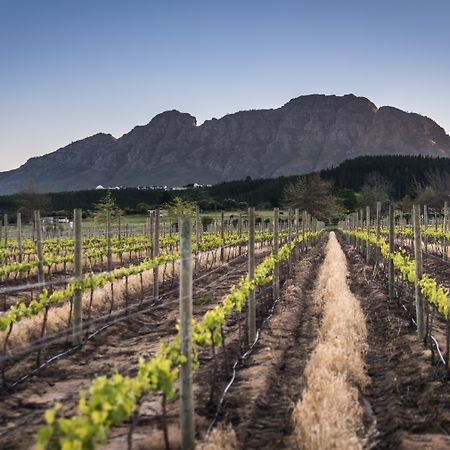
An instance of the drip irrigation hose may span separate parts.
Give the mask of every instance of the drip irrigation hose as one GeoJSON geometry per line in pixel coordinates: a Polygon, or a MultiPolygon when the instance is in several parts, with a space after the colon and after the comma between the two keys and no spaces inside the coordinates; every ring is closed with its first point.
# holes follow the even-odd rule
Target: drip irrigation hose
{"type": "MultiPolygon", "coordinates": [[[[268,321],[272,318],[275,308],[281,297],[279,296],[273,303],[268,315],[262,322],[260,326],[257,330],[255,339],[247,351],[238,358],[233,365],[232,370],[232,375],[228,383],[223,391],[216,410],[214,417],[210,423],[207,430],[207,435],[211,432],[219,417],[226,395],[233,384],[236,378],[238,367],[248,356],[250,356],[259,340],[262,329],[268,321]]],[[[283,287],[286,283],[286,280],[283,284],[283,287]]]]}
{"type": "MultiPolygon", "coordinates": [[[[439,346],[439,344],[436,338],[432,335],[430,335],[431,338],[435,346],[440,358],[441,362],[446,366],[446,362],[444,357],[443,356],[439,346]]],[[[410,317],[411,320],[413,324],[417,327],[417,323],[413,317],[410,317]]],[[[408,313],[407,307],[401,302],[401,305],[406,312],[408,313]]]]}
{"type": "MultiPolygon", "coordinates": [[[[103,331],[113,325],[129,319],[130,315],[128,314],[113,321],[109,322],[98,329],[85,338],[83,342],[69,349],[54,355],[38,366],[9,385],[6,389],[7,391],[11,391],[20,384],[31,378],[48,365],[55,361],[71,354],[80,349],[83,345],[91,340],[103,331]]],[[[147,308],[145,309],[136,311],[133,315],[139,315],[151,311],[156,307],[161,305],[163,299],[177,291],[179,288],[174,288],[160,297],[147,308]]],[[[244,256],[245,255],[239,255],[228,262],[217,267],[201,275],[193,281],[197,282],[226,267],[231,263],[244,256]]],[[[223,275],[219,279],[219,280],[225,278],[234,273],[246,263],[246,261],[236,269],[223,275]]],[[[200,291],[205,290],[208,286],[200,288],[200,291]]],[[[209,284],[217,283],[217,279],[209,284]]],[[[178,298],[174,301],[178,303],[178,298]]],[[[64,338],[64,335],[60,337],[64,338]]]]}

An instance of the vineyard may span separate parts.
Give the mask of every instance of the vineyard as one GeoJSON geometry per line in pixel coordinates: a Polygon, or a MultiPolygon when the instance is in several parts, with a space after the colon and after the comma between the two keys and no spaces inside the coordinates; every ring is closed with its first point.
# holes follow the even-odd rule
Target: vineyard
{"type": "Polygon", "coordinates": [[[447,205],[433,213],[417,205],[408,215],[395,211],[392,205],[378,205],[375,212],[368,207],[346,217],[335,226],[327,226],[302,210],[274,210],[270,220],[261,220],[253,207],[233,218],[221,214],[219,221],[206,225],[202,223],[199,210],[180,211],[172,222],[162,222],[159,210],[153,211],[143,227],[114,227],[108,214],[105,224],[88,227],[83,223],[81,210],[75,210],[73,228],[59,233],[45,233],[38,210],[30,228],[23,227],[20,213],[14,225],[3,225],[0,237],[0,425],[0,449],[74,450],[111,449],[277,449],[450,448],[450,292],[450,231],[447,205]]]}

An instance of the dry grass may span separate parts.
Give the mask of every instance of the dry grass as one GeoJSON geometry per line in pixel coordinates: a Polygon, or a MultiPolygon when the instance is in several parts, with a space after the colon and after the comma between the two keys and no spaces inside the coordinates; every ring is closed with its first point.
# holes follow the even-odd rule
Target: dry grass
{"type": "MultiPolygon", "coordinates": [[[[135,262],[138,260],[143,260],[143,256],[138,257],[133,253],[130,259],[129,252],[125,252],[122,257],[122,261],[120,260],[120,256],[116,253],[112,253],[112,262],[113,266],[121,266],[135,262]]],[[[65,270],[70,273],[74,270],[74,266],[72,262],[67,262],[64,267],[64,263],[59,263],[51,265],[50,275],[56,273],[61,273],[65,270]]],[[[106,271],[107,263],[107,258],[105,255],[102,259],[97,258],[95,261],[95,267],[103,267],[106,271]]],[[[36,276],[37,278],[38,273],[37,268],[32,268],[29,273],[29,276],[36,276]]],[[[49,275],[48,266],[44,266],[45,277],[49,275]]],[[[83,268],[85,268],[85,259],[83,256],[82,261],[83,268]]],[[[17,275],[20,277],[20,274],[17,275]]],[[[12,277],[14,274],[10,276],[12,277]]]]}
{"type": "Polygon", "coordinates": [[[315,297],[323,311],[323,317],[316,347],[309,360],[305,372],[307,386],[301,399],[295,407],[294,416],[296,424],[296,440],[299,448],[311,450],[342,449],[361,449],[365,443],[362,419],[362,409],[358,400],[359,388],[367,383],[363,358],[366,347],[367,330],[364,317],[357,299],[351,294],[346,281],[347,274],[346,259],[334,234],[331,233],[327,248],[326,258],[320,270],[315,297]]]}
{"type": "Polygon", "coordinates": [[[196,445],[196,450],[234,450],[238,448],[238,445],[236,435],[231,425],[227,426],[229,427],[224,428],[220,428],[220,427],[213,429],[211,433],[207,437],[204,441],[196,445]]]}
{"type": "MultiPolygon", "coordinates": [[[[13,330],[8,340],[8,351],[28,345],[40,337],[41,330],[43,321],[42,316],[37,316],[23,320],[13,326],[13,330]]],[[[59,306],[55,306],[49,309],[45,331],[45,335],[51,335],[60,332],[68,327],[70,310],[70,304],[68,301],[59,306]]],[[[111,306],[111,286],[108,284],[103,287],[95,288],[91,309],[91,320],[108,314],[111,306]]],[[[114,311],[124,306],[126,299],[126,291],[125,280],[118,280],[114,282],[114,311]]],[[[140,297],[140,275],[128,277],[128,289],[129,297],[133,298],[140,297]]],[[[215,251],[202,252],[198,264],[203,268],[210,267],[213,255],[215,251]]],[[[143,284],[145,289],[151,288],[153,284],[153,269],[143,273],[143,284]]],[[[82,298],[83,318],[87,318],[90,300],[90,292],[86,292],[82,298]]],[[[179,264],[175,263],[175,271],[172,270],[172,264],[168,262],[165,275],[167,279],[173,276],[177,276],[179,272],[179,264]]],[[[231,247],[225,250],[225,258],[232,257],[234,251],[231,247]]],[[[162,281],[163,277],[164,266],[159,266],[159,280],[162,281]]],[[[0,332],[0,345],[2,348],[6,333],[0,332]]],[[[220,261],[216,261],[214,267],[221,265],[220,261]]],[[[257,253],[263,250],[258,249],[257,253]]],[[[62,266],[58,269],[62,270],[62,266]]]]}
{"type": "MultiPolygon", "coordinates": [[[[39,338],[42,326],[42,316],[35,316],[31,318],[26,319],[14,325],[13,329],[8,341],[8,349],[23,346],[39,338]]],[[[70,301],[63,304],[49,309],[45,331],[45,335],[50,335],[68,328],[70,309],[70,301]]],[[[110,309],[112,296],[110,283],[104,286],[95,289],[92,301],[91,310],[91,318],[97,318],[108,313],[110,309]]],[[[126,294],[125,280],[118,280],[113,283],[114,287],[114,309],[117,309],[124,305],[126,294]]],[[[130,296],[138,295],[140,288],[140,276],[129,277],[128,284],[128,291],[130,296]]],[[[90,292],[85,292],[82,297],[82,303],[83,317],[87,317],[90,301],[90,292]]],[[[153,282],[152,270],[143,274],[143,283],[145,287],[151,286],[153,282]]],[[[160,280],[162,276],[162,268],[160,268],[160,280]]],[[[168,275],[169,271],[171,266],[168,266],[168,275]]]]}
{"type": "MultiPolygon", "coordinates": [[[[42,316],[37,316],[23,320],[13,326],[12,332],[8,340],[8,350],[19,348],[25,346],[39,338],[41,331],[43,319],[42,316]]],[[[68,328],[70,309],[70,303],[68,301],[59,306],[55,306],[49,309],[45,331],[45,335],[51,335],[68,328]]],[[[91,309],[91,319],[97,318],[108,314],[111,306],[111,286],[108,284],[103,287],[95,288],[91,309]]],[[[114,281],[114,311],[124,306],[126,299],[126,290],[125,279],[114,281]]],[[[130,297],[135,298],[140,296],[140,275],[128,277],[128,292],[130,297]]],[[[83,294],[82,301],[83,317],[87,318],[90,300],[90,291],[83,294]]],[[[147,289],[153,285],[153,269],[143,273],[143,285],[147,289]]],[[[172,272],[172,264],[168,263],[166,270],[166,279],[175,276],[179,273],[179,264],[175,263],[175,270],[172,272]]],[[[204,268],[207,262],[206,255],[209,254],[208,261],[208,267],[211,265],[212,252],[204,252],[199,263],[204,268]]],[[[159,280],[162,281],[164,266],[159,266],[159,280]]],[[[0,343],[2,347],[6,334],[1,332],[0,343]]],[[[229,248],[225,255],[232,251],[229,248]]],[[[220,261],[216,265],[220,265],[220,261]]]]}
{"type": "MultiPolygon", "coordinates": [[[[196,443],[195,450],[236,450],[238,446],[235,432],[231,426],[225,427],[217,427],[203,440],[196,443]]],[[[140,450],[162,450],[166,448],[164,442],[163,434],[161,430],[154,429],[146,436],[142,433],[134,433],[133,449],[140,450]]],[[[181,448],[181,438],[178,424],[170,424],[168,427],[168,436],[171,450],[176,450],[181,448]]],[[[126,448],[125,441],[121,438],[114,442],[110,442],[104,449],[118,450],[126,448]]]]}
{"type": "MultiPolygon", "coordinates": [[[[135,433],[133,441],[133,450],[165,450],[165,444],[162,430],[158,429],[151,430],[148,430],[148,433],[135,433]]],[[[168,424],[168,438],[171,450],[177,450],[181,448],[181,439],[178,424],[168,424]]],[[[108,445],[102,450],[123,450],[127,448],[127,445],[124,440],[119,440],[115,446],[108,445]]]]}

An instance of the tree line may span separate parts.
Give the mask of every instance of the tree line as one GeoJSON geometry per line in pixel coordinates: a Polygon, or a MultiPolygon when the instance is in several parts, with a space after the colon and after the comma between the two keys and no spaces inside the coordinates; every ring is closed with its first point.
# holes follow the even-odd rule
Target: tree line
{"type": "MultiPolygon", "coordinates": [[[[399,209],[409,210],[413,201],[427,204],[432,207],[442,205],[450,193],[450,158],[436,158],[417,156],[387,155],[389,156],[365,156],[345,161],[338,166],[318,172],[300,176],[286,176],[270,179],[252,179],[248,177],[241,180],[220,183],[209,187],[189,187],[180,191],[169,191],[161,189],[142,190],[134,188],[110,191],[110,195],[125,214],[141,214],[157,207],[174,201],[176,197],[198,204],[201,210],[208,211],[245,209],[249,206],[264,209],[287,206],[298,207],[307,211],[320,220],[324,220],[354,211],[362,206],[374,206],[378,200],[384,203],[395,200],[399,209]]],[[[21,211],[24,218],[31,217],[33,209],[40,209],[44,214],[56,216],[69,216],[74,208],[80,208],[84,211],[94,211],[96,206],[105,196],[105,191],[98,190],[52,193],[40,193],[31,184],[24,192],[0,197],[0,212],[12,215],[21,211]]]]}

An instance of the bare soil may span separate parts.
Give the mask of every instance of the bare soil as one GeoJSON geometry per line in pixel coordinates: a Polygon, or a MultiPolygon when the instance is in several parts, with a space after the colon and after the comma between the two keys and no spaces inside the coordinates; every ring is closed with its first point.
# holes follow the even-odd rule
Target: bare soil
{"type": "MultiPolygon", "coordinates": [[[[32,447],[38,427],[43,423],[43,412],[56,401],[63,403],[63,414],[74,414],[80,391],[88,386],[91,379],[100,374],[107,375],[117,370],[124,374],[133,374],[140,356],[147,358],[154,354],[163,338],[170,337],[175,333],[178,314],[178,290],[168,286],[166,290],[172,292],[158,307],[147,313],[140,313],[114,324],[85,344],[80,350],[49,365],[32,378],[19,385],[11,392],[3,391],[0,398],[0,449],[24,449],[32,447]]],[[[200,277],[198,281],[194,281],[194,316],[198,318],[207,310],[214,306],[247,271],[247,256],[244,255],[200,277]]],[[[155,416],[155,410],[149,402],[145,407],[155,416]]],[[[25,367],[30,366],[27,358],[22,362],[25,367]]],[[[263,253],[259,252],[258,259],[263,258],[263,253]]],[[[156,416],[160,415],[157,407],[156,416]]]]}
{"type": "Polygon", "coordinates": [[[239,370],[237,378],[225,399],[222,421],[231,423],[236,433],[240,448],[257,449],[293,448],[289,436],[293,429],[292,411],[305,385],[305,381],[302,374],[310,353],[313,349],[320,320],[319,310],[315,307],[312,297],[317,273],[324,256],[324,243],[328,237],[323,236],[318,245],[309,250],[308,254],[302,256],[295,262],[293,275],[285,284],[282,290],[280,299],[276,305],[272,316],[262,330],[261,336],[251,355],[239,370]]]}
{"type": "MultiPolygon", "coordinates": [[[[367,322],[369,348],[365,358],[370,383],[361,391],[360,400],[364,410],[364,423],[368,437],[368,448],[387,449],[450,449],[450,387],[445,369],[432,358],[432,354],[416,337],[411,318],[411,308],[404,309],[398,301],[389,302],[383,275],[374,276],[374,271],[353,248],[340,237],[340,242],[348,260],[349,285],[353,294],[360,300],[367,322]]],[[[305,387],[304,368],[315,345],[321,318],[319,309],[313,299],[318,270],[324,258],[324,244],[329,236],[323,234],[318,243],[294,261],[294,272],[288,278],[285,264],[282,269],[285,278],[280,297],[273,310],[270,286],[257,292],[258,327],[262,326],[260,338],[249,357],[238,365],[237,377],[225,398],[217,426],[231,424],[236,434],[238,449],[297,449],[294,438],[293,410],[305,387]]],[[[57,399],[63,403],[63,413],[71,414],[75,412],[80,389],[85,388],[93,377],[99,374],[109,374],[117,369],[126,374],[132,374],[139,356],[150,357],[156,349],[161,339],[174,333],[178,310],[176,294],[150,314],[141,314],[113,326],[88,343],[78,352],[53,364],[12,392],[3,394],[0,404],[0,449],[31,449],[36,431],[43,420],[43,411],[57,399]]],[[[216,412],[218,402],[231,375],[231,366],[245,351],[245,312],[231,316],[224,329],[225,346],[215,350],[216,357],[208,349],[200,353],[200,368],[194,376],[198,438],[202,438],[216,412]]],[[[246,255],[197,282],[193,313],[198,317],[213,306],[246,271],[246,255]]],[[[163,449],[161,397],[150,395],[144,399],[138,419],[134,425],[133,446],[135,450],[163,449]]],[[[171,449],[179,448],[178,419],[178,398],[167,404],[167,421],[171,449]]],[[[124,450],[126,446],[129,423],[110,431],[108,450],[124,450]]],[[[412,298],[401,298],[411,306],[412,298]]]]}
{"type": "MultiPolygon", "coordinates": [[[[257,291],[257,326],[261,328],[261,337],[250,357],[238,366],[237,378],[225,398],[225,403],[219,416],[217,427],[229,422],[237,426],[238,442],[242,442],[242,448],[271,448],[292,431],[293,425],[290,420],[295,402],[302,389],[301,374],[307,359],[307,353],[302,350],[309,345],[312,349],[318,319],[317,314],[306,307],[308,294],[313,287],[316,273],[322,259],[323,245],[327,238],[323,236],[319,244],[295,261],[294,278],[283,284],[281,297],[268,321],[262,322],[269,318],[273,304],[271,284],[257,291]],[[260,410],[262,404],[266,410],[260,410]],[[297,337],[292,339],[294,333],[297,337]]],[[[246,341],[246,309],[240,314],[233,314],[224,328],[226,346],[215,350],[216,356],[208,349],[199,354],[200,368],[194,375],[194,392],[196,404],[196,418],[197,438],[201,440],[215,415],[220,398],[231,377],[231,367],[248,348],[246,341]]],[[[161,418],[161,400],[150,395],[144,402],[137,422],[134,427],[133,448],[144,450],[160,449],[164,448],[161,418]]],[[[179,399],[174,399],[167,404],[167,419],[170,449],[178,449],[180,442],[178,426],[179,399]]],[[[126,424],[112,431],[107,449],[112,450],[125,448],[129,428],[126,424]]],[[[288,279],[287,264],[281,266],[281,277],[283,281],[288,279]]],[[[287,442],[283,448],[293,448],[287,442]]],[[[223,448],[224,443],[216,444],[218,448],[223,448]]],[[[232,448],[228,441],[227,448],[232,448]]]]}

